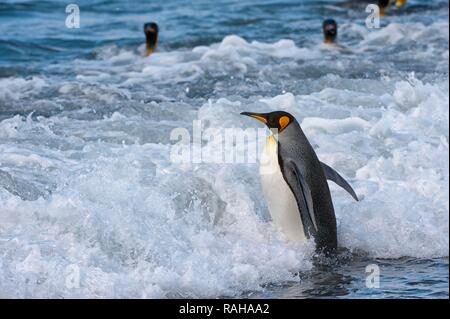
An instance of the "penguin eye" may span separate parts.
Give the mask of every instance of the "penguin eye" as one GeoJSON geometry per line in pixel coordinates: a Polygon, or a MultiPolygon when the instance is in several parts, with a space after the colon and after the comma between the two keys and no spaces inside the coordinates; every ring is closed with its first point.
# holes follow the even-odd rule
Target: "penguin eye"
{"type": "Polygon", "coordinates": [[[290,122],[290,120],[288,116],[282,116],[279,120],[280,132],[284,130],[289,124],[290,122]]]}
{"type": "Polygon", "coordinates": [[[274,128],[277,127],[276,118],[275,120],[272,116],[270,119],[269,117],[268,123],[267,123],[270,128],[274,128]]]}

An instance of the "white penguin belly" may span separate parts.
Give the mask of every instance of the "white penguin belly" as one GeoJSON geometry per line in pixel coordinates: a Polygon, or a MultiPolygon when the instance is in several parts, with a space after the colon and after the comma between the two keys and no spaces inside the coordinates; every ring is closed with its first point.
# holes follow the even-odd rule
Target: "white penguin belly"
{"type": "Polygon", "coordinates": [[[277,228],[285,235],[286,239],[295,242],[305,242],[307,239],[305,235],[300,214],[296,200],[289,186],[283,176],[278,161],[278,145],[275,137],[272,135],[267,138],[267,141],[261,157],[260,171],[262,188],[266,199],[267,205],[273,221],[277,228]]]}

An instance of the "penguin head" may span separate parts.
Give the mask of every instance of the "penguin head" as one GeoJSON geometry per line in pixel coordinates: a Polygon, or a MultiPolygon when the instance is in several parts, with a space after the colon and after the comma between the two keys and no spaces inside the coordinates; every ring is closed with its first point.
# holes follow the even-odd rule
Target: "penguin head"
{"type": "Polygon", "coordinates": [[[378,2],[378,6],[381,8],[385,8],[389,6],[390,4],[390,0],[379,0],[378,2]]]}
{"type": "Polygon", "coordinates": [[[291,124],[296,121],[294,117],[290,114],[286,112],[282,111],[276,111],[269,113],[262,113],[242,112],[241,115],[249,116],[258,120],[262,122],[273,132],[281,133],[291,124]]]}
{"type": "Polygon", "coordinates": [[[383,16],[385,15],[385,10],[390,4],[390,0],[379,0],[378,3],[378,5],[380,9],[380,15],[383,16]]]}
{"type": "Polygon", "coordinates": [[[150,22],[152,23],[148,23],[144,24],[144,31],[146,38],[146,50],[147,50],[146,54],[149,55],[154,52],[156,48],[158,40],[158,26],[156,23],[150,22]]]}
{"type": "Polygon", "coordinates": [[[335,20],[331,19],[328,19],[323,22],[323,27],[324,39],[325,43],[334,43],[336,39],[337,35],[337,24],[335,20]]]}

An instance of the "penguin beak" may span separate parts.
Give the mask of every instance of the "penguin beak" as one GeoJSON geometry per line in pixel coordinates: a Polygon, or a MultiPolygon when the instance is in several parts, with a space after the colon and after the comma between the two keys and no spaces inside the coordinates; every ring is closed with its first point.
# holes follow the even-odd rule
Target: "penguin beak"
{"type": "Polygon", "coordinates": [[[239,113],[242,115],[248,116],[256,119],[264,123],[265,124],[267,124],[267,116],[265,114],[257,113],[245,112],[239,113]]]}

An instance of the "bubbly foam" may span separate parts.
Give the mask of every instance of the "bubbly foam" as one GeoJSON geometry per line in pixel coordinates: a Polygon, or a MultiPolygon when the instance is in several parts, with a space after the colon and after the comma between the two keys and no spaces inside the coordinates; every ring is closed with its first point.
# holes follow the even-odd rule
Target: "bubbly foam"
{"type": "Polygon", "coordinates": [[[19,297],[204,297],[235,296],[247,291],[263,290],[264,284],[295,280],[294,273],[312,268],[313,245],[295,246],[285,242],[271,224],[259,183],[258,164],[178,164],[170,162],[170,130],[179,127],[191,129],[192,120],[201,120],[206,127],[221,129],[232,127],[261,127],[238,114],[242,111],[270,111],[282,109],[296,116],[321,159],[347,177],[361,199],[358,203],[336,186],[331,184],[341,246],[383,258],[448,256],[449,237],[448,74],[434,76],[434,71],[449,63],[440,60],[427,69],[433,76],[401,72],[368,49],[388,44],[387,49],[423,40],[428,49],[409,52],[418,64],[427,62],[431,56],[448,56],[448,49],[436,44],[448,38],[448,29],[436,24],[391,25],[384,29],[368,32],[351,23],[346,28],[362,41],[351,49],[359,54],[329,54],[318,44],[302,47],[287,39],[269,43],[249,41],[234,35],[225,37],[220,43],[169,52],[159,51],[146,60],[137,52],[110,46],[97,49],[95,59],[76,61],[60,67],[75,69],[76,79],[6,77],[0,81],[0,112],[16,108],[23,114],[2,117],[0,126],[0,296],[19,297]],[[71,280],[79,274],[79,287],[71,280]]]}

